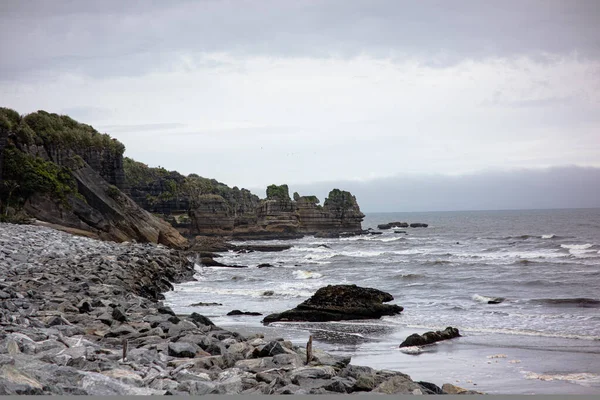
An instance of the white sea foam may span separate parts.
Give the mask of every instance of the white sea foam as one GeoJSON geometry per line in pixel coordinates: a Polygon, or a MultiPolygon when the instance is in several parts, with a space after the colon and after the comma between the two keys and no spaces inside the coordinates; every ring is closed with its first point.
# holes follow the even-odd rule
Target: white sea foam
{"type": "Polygon", "coordinates": [[[394,251],[391,253],[395,254],[400,255],[404,255],[421,254],[422,252],[422,251],[418,249],[408,249],[406,250],[394,251]]]}
{"type": "MultiPolygon", "coordinates": [[[[238,288],[234,289],[230,288],[216,288],[208,286],[183,286],[181,285],[176,288],[176,292],[199,293],[207,293],[215,295],[224,295],[245,296],[255,298],[263,298],[266,290],[274,290],[269,288],[253,289],[244,289],[238,288]]],[[[309,297],[313,295],[314,291],[308,291],[290,287],[282,288],[277,287],[274,291],[276,295],[287,297],[309,297]]]]}
{"type": "Polygon", "coordinates": [[[600,384],[600,375],[589,373],[580,373],[558,374],[539,374],[534,372],[528,371],[521,371],[521,373],[525,375],[526,379],[535,379],[543,381],[565,381],[577,384],[588,387],[593,386],[600,384]]]}
{"type": "Polygon", "coordinates": [[[297,270],[293,272],[295,279],[318,279],[322,277],[323,275],[319,273],[303,270],[297,270]]]}
{"type": "Polygon", "coordinates": [[[292,249],[296,251],[309,252],[326,253],[332,251],[328,248],[324,247],[295,247],[295,245],[292,249]]]}
{"type": "Polygon", "coordinates": [[[400,348],[400,352],[413,355],[421,354],[424,351],[418,346],[407,346],[409,347],[404,347],[400,348]]]}
{"type": "Polygon", "coordinates": [[[339,254],[329,253],[331,254],[308,254],[303,257],[306,260],[328,260],[339,254]]]}
{"type": "Polygon", "coordinates": [[[392,238],[387,238],[377,239],[377,241],[384,242],[402,241],[406,240],[406,238],[402,237],[390,237],[392,238]]]}
{"type": "Polygon", "coordinates": [[[478,294],[474,294],[472,297],[473,300],[478,302],[487,304],[491,301],[501,302],[505,300],[504,298],[498,297],[493,297],[483,296],[478,294]]]}
{"type": "Polygon", "coordinates": [[[541,238],[544,239],[550,239],[555,237],[555,235],[553,234],[549,234],[545,235],[542,235],[541,238]]]}
{"type": "Polygon", "coordinates": [[[590,248],[594,245],[593,244],[586,244],[579,244],[581,245],[573,244],[569,245],[565,244],[560,244],[561,248],[572,250],[585,250],[590,248]]]}

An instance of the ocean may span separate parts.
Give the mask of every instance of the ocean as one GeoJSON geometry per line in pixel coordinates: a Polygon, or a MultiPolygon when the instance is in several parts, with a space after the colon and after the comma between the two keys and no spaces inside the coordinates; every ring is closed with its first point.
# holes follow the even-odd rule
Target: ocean
{"type": "Polygon", "coordinates": [[[196,280],[178,285],[166,295],[168,304],[178,313],[198,312],[209,317],[218,325],[242,332],[263,332],[267,336],[287,338],[302,346],[312,334],[316,347],[337,354],[351,355],[353,364],[403,371],[415,379],[441,384],[447,382],[470,389],[493,393],[530,394],[600,394],[600,209],[571,209],[567,210],[530,210],[408,213],[368,213],[362,227],[378,230],[376,225],[393,221],[420,222],[429,224],[428,228],[403,228],[384,230],[382,234],[333,239],[306,237],[298,240],[269,242],[293,245],[292,249],[271,253],[226,253],[218,260],[226,264],[248,265],[245,269],[221,268],[197,266],[196,280]],[[262,316],[225,316],[232,309],[259,312],[264,315],[292,308],[309,297],[319,288],[330,284],[355,284],[389,292],[404,310],[400,315],[375,320],[320,323],[275,323],[266,327],[261,324],[262,316]],[[463,337],[418,349],[399,350],[399,344],[410,334],[442,329],[448,326],[458,327],[463,337]],[[500,304],[487,304],[494,297],[506,298],[500,304]],[[190,306],[199,302],[222,304],[213,306],[190,306]],[[256,268],[261,263],[270,263],[273,268],[256,268]]]}

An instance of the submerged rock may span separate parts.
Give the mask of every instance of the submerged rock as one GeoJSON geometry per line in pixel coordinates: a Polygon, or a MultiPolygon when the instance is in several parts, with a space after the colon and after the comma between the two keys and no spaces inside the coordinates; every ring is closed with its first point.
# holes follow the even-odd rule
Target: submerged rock
{"type": "Polygon", "coordinates": [[[276,314],[269,315],[262,320],[266,324],[277,321],[306,321],[315,322],[380,318],[381,316],[398,314],[403,310],[402,306],[381,304],[393,300],[393,295],[376,289],[359,287],[355,285],[329,285],[318,290],[312,297],[300,304],[296,308],[276,314]]]}
{"type": "Polygon", "coordinates": [[[431,344],[440,341],[460,337],[458,328],[448,327],[443,331],[434,331],[427,332],[422,335],[417,334],[413,334],[407,337],[406,340],[401,343],[399,347],[403,347],[420,346],[431,344]]]}
{"type": "Polygon", "coordinates": [[[226,314],[229,316],[246,315],[255,316],[259,316],[263,314],[256,312],[249,312],[237,310],[233,310],[226,314]]]}
{"type": "Polygon", "coordinates": [[[405,222],[390,222],[386,224],[381,224],[377,226],[379,230],[380,229],[385,230],[393,228],[405,228],[409,227],[409,224],[405,222]]]}

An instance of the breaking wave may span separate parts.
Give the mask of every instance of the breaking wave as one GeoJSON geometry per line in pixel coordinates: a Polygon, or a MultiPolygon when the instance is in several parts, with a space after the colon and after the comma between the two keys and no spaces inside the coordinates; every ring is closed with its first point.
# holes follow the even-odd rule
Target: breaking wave
{"type": "Polygon", "coordinates": [[[322,277],[323,275],[319,273],[303,270],[297,270],[293,272],[295,279],[318,279],[322,277]]]}

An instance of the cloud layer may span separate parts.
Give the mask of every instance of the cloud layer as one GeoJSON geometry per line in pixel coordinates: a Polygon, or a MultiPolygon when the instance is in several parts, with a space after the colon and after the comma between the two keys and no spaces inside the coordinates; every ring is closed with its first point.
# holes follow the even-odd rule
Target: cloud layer
{"type": "Polygon", "coordinates": [[[0,4],[0,55],[0,91],[3,104],[24,113],[40,109],[67,114],[117,138],[127,145],[127,155],[154,166],[199,174],[242,187],[264,187],[272,182],[302,184],[324,181],[362,182],[400,175],[471,175],[483,170],[537,169],[568,165],[600,168],[600,83],[599,4],[595,1],[530,1],[526,2],[430,1],[415,2],[375,1],[230,2],[209,0],[168,2],[13,2],[0,4]]]}

